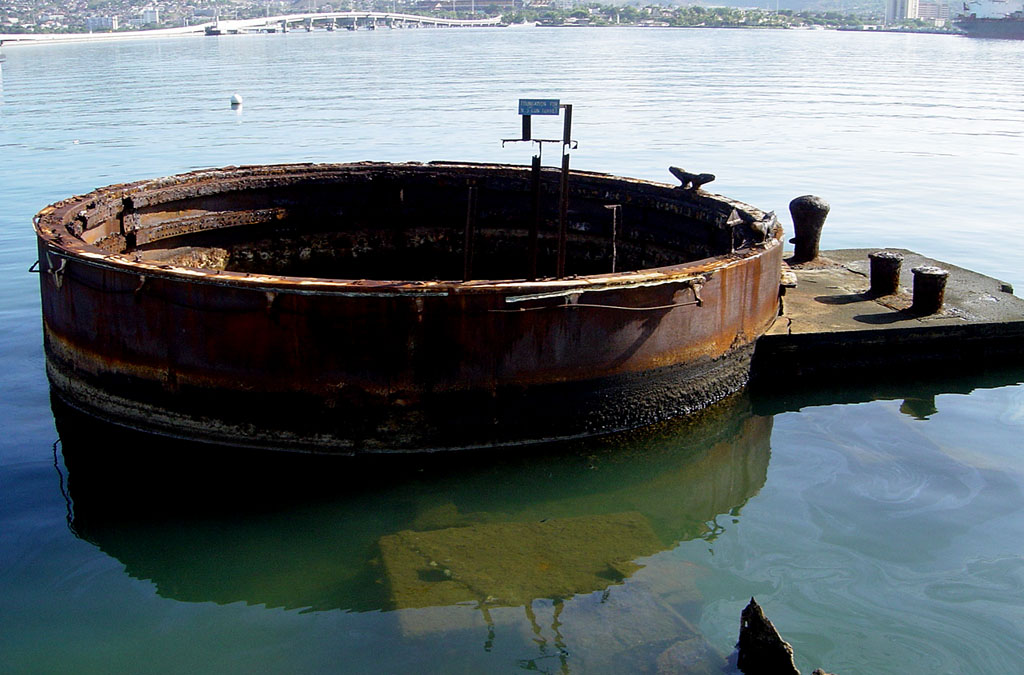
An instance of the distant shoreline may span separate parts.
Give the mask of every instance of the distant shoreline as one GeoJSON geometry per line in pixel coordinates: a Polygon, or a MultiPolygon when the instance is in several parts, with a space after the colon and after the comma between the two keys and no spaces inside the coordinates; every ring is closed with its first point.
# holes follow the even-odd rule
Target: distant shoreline
{"type": "MultiPolygon", "coordinates": [[[[206,36],[206,28],[216,26],[217,22],[211,22],[185,27],[102,33],[46,33],[0,34],[0,42],[6,47],[30,45],[84,42],[129,40],[193,36],[206,36]]],[[[608,26],[579,24],[546,24],[538,23],[537,28],[692,28],[796,31],[819,30],[860,33],[888,33],[962,35],[962,33],[939,29],[918,29],[884,28],[862,29],[841,27],[831,28],[790,27],[786,26],[669,26],[634,24],[617,24],[608,26]]],[[[271,17],[266,22],[271,23],[284,18],[271,17]]],[[[230,24],[235,22],[223,21],[220,24],[230,24]]],[[[245,32],[259,32],[251,29],[245,32]]]]}
{"type": "Polygon", "coordinates": [[[134,31],[94,33],[40,33],[0,34],[0,44],[15,45],[124,40],[143,38],[176,37],[199,35],[207,36],[207,29],[218,29],[216,35],[266,32],[279,29],[284,25],[297,26],[291,30],[302,30],[302,26],[312,26],[315,22],[332,21],[354,22],[369,21],[372,26],[380,26],[377,21],[403,26],[407,24],[430,25],[456,28],[473,27],[496,27],[500,25],[501,16],[481,19],[453,19],[397,12],[345,11],[346,12],[301,13],[244,19],[225,19],[210,21],[190,26],[134,31]]]}
{"type": "Polygon", "coordinates": [[[205,36],[205,27],[211,23],[180,28],[102,33],[36,33],[14,34],[0,34],[0,42],[5,47],[23,46],[28,45],[123,40],[145,38],[196,36],[205,36]]]}

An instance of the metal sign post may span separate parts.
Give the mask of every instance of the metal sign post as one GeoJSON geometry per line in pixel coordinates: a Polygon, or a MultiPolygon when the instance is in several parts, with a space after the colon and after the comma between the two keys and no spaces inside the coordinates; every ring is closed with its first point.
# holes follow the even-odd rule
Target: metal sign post
{"type": "Polygon", "coordinates": [[[537,153],[533,158],[531,168],[532,218],[529,228],[528,269],[527,280],[534,281],[537,276],[537,263],[539,228],[541,216],[540,187],[541,155],[544,143],[562,143],[562,159],[559,189],[559,214],[558,247],[556,270],[556,278],[564,278],[565,268],[568,214],[568,193],[569,151],[578,146],[571,138],[572,104],[560,104],[559,99],[519,99],[519,113],[522,118],[522,137],[515,139],[503,139],[502,144],[509,142],[530,142],[538,144],[537,153]],[[532,116],[539,115],[558,116],[561,110],[565,111],[562,139],[548,139],[532,138],[532,116]]]}
{"type": "Polygon", "coordinates": [[[563,106],[565,111],[562,147],[562,164],[560,182],[559,231],[556,278],[560,279],[565,276],[568,212],[568,201],[569,197],[568,190],[569,164],[570,156],[568,150],[571,140],[572,105],[563,106]]]}

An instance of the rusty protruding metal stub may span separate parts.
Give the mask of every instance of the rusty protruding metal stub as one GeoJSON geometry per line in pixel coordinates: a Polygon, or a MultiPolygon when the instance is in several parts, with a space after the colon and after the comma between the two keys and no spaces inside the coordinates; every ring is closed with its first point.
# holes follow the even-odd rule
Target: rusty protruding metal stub
{"type": "Polygon", "coordinates": [[[800,675],[794,663],[794,653],[792,648],[782,637],[752,596],[748,606],[741,612],[741,625],[737,647],[738,651],[737,667],[746,675],[800,675]]]}

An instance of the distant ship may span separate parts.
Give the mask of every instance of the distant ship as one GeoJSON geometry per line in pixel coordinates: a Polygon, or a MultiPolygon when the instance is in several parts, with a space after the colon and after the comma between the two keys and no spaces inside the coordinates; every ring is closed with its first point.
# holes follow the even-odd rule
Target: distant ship
{"type": "Polygon", "coordinates": [[[963,13],[954,23],[969,37],[1015,39],[1024,39],[1024,0],[971,0],[963,4],[963,13]]]}

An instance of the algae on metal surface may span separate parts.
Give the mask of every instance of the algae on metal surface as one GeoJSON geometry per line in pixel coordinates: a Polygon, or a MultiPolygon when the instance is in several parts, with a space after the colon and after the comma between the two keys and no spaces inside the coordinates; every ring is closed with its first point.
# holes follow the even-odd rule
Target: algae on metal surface
{"type": "Polygon", "coordinates": [[[380,544],[384,568],[396,607],[418,607],[455,604],[472,601],[498,606],[530,605],[534,599],[567,599],[579,594],[600,590],[629,576],[640,567],[633,559],[661,551],[663,546],[642,513],[625,513],[552,519],[536,522],[515,522],[484,524],[422,532],[407,530],[380,538],[380,544]]]}

